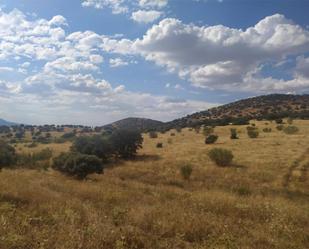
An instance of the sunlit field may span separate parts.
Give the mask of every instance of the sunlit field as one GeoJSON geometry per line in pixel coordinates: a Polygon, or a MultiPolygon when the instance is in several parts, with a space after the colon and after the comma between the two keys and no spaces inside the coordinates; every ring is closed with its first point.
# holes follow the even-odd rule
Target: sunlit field
{"type": "MultiPolygon", "coordinates": [[[[302,249],[309,248],[309,182],[308,178],[309,160],[309,121],[296,120],[293,124],[299,128],[299,133],[292,135],[277,130],[275,122],[253,121],[260,130],[260,136],[255,139],[248,138],[245,126],[233,126],[215,127],[215,133],[220,137],[215,144],[205,145],[205,135],[186,128],[179,132],[172,130],[151,139],[148,134],[144,134],[144,144],[136,159],[106,165],[104,175],[90,175],[86,180],[80,181],[52,170],[4,169],[0,172],[0,249],[99,249],[184,248],[200,249],[204,248],[281,249],[302,249]],[[213,148],[223,148],[231,150],[234,155],[233,165],[227,167],[218,167],[208,158],[208,151],[213,148]],[[190,179],[184,180],[179,169],[188,163],[193,169],[190,179]],[[230,140],[230,128],[236,128],[240,139],[230,140]],[[272,128],[272,132],[266,133],[261,130],[266,127],[272,128]],[[159,142],[163,142],[163,148],[156,148],[159,142]]],[[[70,149],[70,141],[62,144],[45,144],[31,149],[19,143],[15,149],[19,153],[37,151],[47,147],[52,149],[55,155],[70,149]]]]}

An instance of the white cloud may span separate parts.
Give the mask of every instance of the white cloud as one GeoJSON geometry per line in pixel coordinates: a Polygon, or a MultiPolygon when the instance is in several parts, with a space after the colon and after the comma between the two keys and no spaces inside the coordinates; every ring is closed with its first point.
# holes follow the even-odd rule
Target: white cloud
{"type": "Polygon", "coordinates": [[[109,60],[110,67],[118,67],[125,66],[129,64],[128,62],[123,60],[120,58],[114,58],[113,60],[113,58],[109,60]]]}
{"type": "MultiPolygon", "coordinates": [[[[142,39],[138,39],[134,43],[135,50],[140,52],[147,60],[154,61],[156,64],[167,67],[170,72],[177,72],[180,77],[189,79],[194,86],[216,89],[234,90],[239,91],[241,87],[248,90],[255,90],[259,88],[259,81],[255,80],[258,76],[257,71],[260,65],[268,61],[278,61],[283,59],[287,56],[301,54],[309,51],[309,31],[287,19],[282,15],[277,14],[265,18],[259,22],[254,26],[244,30],[235,29],[220,25],[214,26],[196,26],[192,24],[185,24],[176,19],[164,19],[158,24],[149,29],[142,39]]],[[[296,84],[295,81],[289,81],[281,85],[285,88],[298,88],[301,84],[296,84]]],[[[270,88],[274,85],[270,82],[269,84],[270,88]]],[[[272,78],[272,82],[277,81],[272,78]]]]}
{"type": "Polygon", "coordinates": [[[161,8],[165,7],[168,3],[168,0],[139,0],[139,4],[140,6],[145,8],[146,7],[157,8],[161,8]]]}
{"type": "Polygon", "coordinates": [[[87,7],[93,7],[99,9],[109,8],[112,9],[113,14],[119,14],[128,12],[128,8],[125,4],[125,1],[123,0],[83,0],[82,5],[82,6],[87,7]]]}
{"type": "Polygon", "coordinates": [[[153,22],[161,16],[163,14],[159,11],[151,10],[147,11],[143,10],[139,10],[137,11],[132,13],[132,14],[131,18],[135,21],[141,23],[149,23],[153,22]]]}

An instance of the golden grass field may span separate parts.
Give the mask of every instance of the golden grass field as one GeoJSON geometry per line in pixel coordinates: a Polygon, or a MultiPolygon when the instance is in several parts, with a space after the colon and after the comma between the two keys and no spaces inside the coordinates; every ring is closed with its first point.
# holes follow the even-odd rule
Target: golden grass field
{"type": "MultiPolygon", "coordinates": [[[[19,170],[1,170],[0,175],[0,249],[120,249],[131,248],[137,249],[148,248],[159,249],[163,248],[184,249],[233,248],[250,249],[309,249],[309,183],[307,171],[309,167],[309,121],[294,121],[301,131],[295,135],[287,135],[275,129],[276,123],[255,122],[260,129],[260,136],[256,139],[247,138],[246,126],[238,126],[240,140],[230,140],[230,126],[215,128],[215,133],[219,135],[219,139],[215,145],[204,145],[204,135],[185,129],[180,133],[173,131],[163,134],[159,134],[159,138],[151,139],[145,134],[144,146],[136,160],[119,162],[108,167],[103,175],[91,175],[87,181],[79,181],[62,175],[55,171],[19,170]],[[216,147],[231,149],[235,157],[233,167],[217,167],[207,156],[207,151],[216,147]],[[186,163],[191,163],[193,168],[192,177],[187,181],[182,179],[179,168],[186,163]],[[262,133],[263,127],[271,127],[273,131],[269,133],[262,133]],[[156,148],[157,142],[163,142],[163,149],[156,148]],[[175,132],[175,136],[170,136],[171,132],[175,132]]],[[[18,147],[18,151],[42,149],[42,146],[52,148],[56,154],[69,149],[70,143],[64,144],[41,145],[34,149],[18,147]]]]}

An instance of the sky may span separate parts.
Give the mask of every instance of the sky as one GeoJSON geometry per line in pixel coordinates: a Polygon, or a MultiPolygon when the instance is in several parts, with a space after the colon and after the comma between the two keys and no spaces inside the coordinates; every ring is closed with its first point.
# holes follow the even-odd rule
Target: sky
{"type": "Polygon", "coordinates": [[[283,93],[304,94],[309,92],[309,0],[65,0],[0,0],[0,117],[14,122],[30,124],[64,124],[103,125],[126,117],[141,117],[167,121],[223,104],[244,98],[273,93],[283,93]]]}

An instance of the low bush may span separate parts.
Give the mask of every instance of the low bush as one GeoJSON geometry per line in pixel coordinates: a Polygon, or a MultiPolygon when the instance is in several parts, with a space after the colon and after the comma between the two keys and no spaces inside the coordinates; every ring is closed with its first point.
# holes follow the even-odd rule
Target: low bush
{"type": "Polygon", "coordinates": [[[170,136],[175,136],[175,133],[171,133],[170,136]]]}
{"type": "Polygon", "coordinates": [[[153,139],[156,138],[158,138],[158,134],[154,131],[150,131],[152,132],[149,132],[149,137],[153,139]]]}
{"type": "Polygon", "coordinates": [[[221,167],[228,166],[231,164],[234,157],[232,152],[229,150],[218,148],[214,148],[209,151],[208,155],[212,161],[216,163],[219,166],[223,166],[221,167]]]}
{"type": "Polygon", "coordinates": [[[263,131],[265,133],[269,133],[273,130],[270,128],[264,128],[263,131]]]}
{"type": "Polygon", "coordinates": [[[212,134],[214,132],[214,128],[209,126],[204,126],[203,130],[203,134],[206,136],[208,136],[212,134]]]}
{"type": "Polygon", "coordinates": [[[189,180],[191,176],[193,169],[191,165],[190,164],[186,164],[180,167],[180,172],[184,180],[189,180]]]}
{"type": "Polygon", "coordinates": [[[247,129],[247,133],[250,138],[257,138],[259,135],[259,131],[256,127],[252,127],[248,126],[247,129]]]}
{"type": "Polygon", "coordinates": [[[275,122],[278,124],[282,124],[283,122],[283,120],[279,118],[280,119],[276,119],[275,122]]]}
{"type": "Polygon", "coordinates": [[[16,160],[16,156],[14,147],[13,147],[4,141],[1,141],[0,139],[0,170],[4,167],[9,167],[15,164],[16,160]]]}
{"type": "Polygon", "coordinates": [[[157,143],[156,148],[163,148],[163,143],[157,143]]]}
{"type": "Polygon", "coordinates": [[[209,135],[205,140],[205,144],[212,144],[216,142],[218,138],[218,136],[216,135],[209,135]]]}
{"type": "Polygon", "coordinates": [[[284,129],[284,125],[279,125],[277,127],[276,125],[276,129],[279,131],[282,131],[284,129]]]}
{"type": "Polygon", "coordinates": [[[102,174],[103,172],[103,167],[102,162],[97,156],[91,155],[87,155],[74,152],[70,152],[66,153],[61,153],[58,157],[54,158],[52,168],[65,174],[70,176],[74,176],[78,178],[78,179],[82,179],[86,178],[86,176],[93,173],[102,174]]]}
{"type": "Polygon", "coordinates": [[[235,128],[231,128],[230,131],[231,135],[230,136],[231,139],[238,139],[239,138],[237,134],[237,130],[235,128]]]}
{"type": "Polygon", "coordinates": [[[299,132],[299,128],[295,126],[290,126],[292,125],[285,127],[283,130],[283,132],[289,135],[295,134],[295,133],[299,132]]]}

